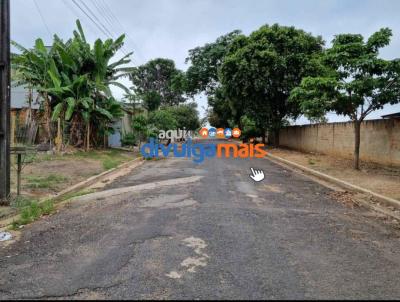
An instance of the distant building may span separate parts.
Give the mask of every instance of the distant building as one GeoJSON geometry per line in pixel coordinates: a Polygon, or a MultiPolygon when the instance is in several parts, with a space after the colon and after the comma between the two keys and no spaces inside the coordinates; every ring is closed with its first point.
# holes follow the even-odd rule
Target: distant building
{"type": "Polygon", "coordinates": [[[38,125],[36,118],[38,114],[39,108],[37,101],[38,96],[37,92],[33,90],[31,91],[27,88],[23,86],[18,86],[14,87],[12,84],[11,91],[10,99],[11,107],[11,130],[12,134],[11,139],[11,144],[13,145],[17,143],[34,143],[37,141],[38,125]],[[32,100],[30,105],[29,102],[29,98],[32,100]]]}
{"type": "Polygon", "coordinates": [[[134,116],[141,114],[146,114],[147,110],[143,108],[142,102],[131,103],[121,102],[122,110],[124,111],[124,115],[118,120],[114,121],[113,125],[114,133],[108,136],[108,141],[109,147],[122,147],[122,141],[121,143],[122,138],[129,134],[133,133],[132,124],[134,116]]]}
{"type": "Polygon", "coordinates": [[[385,119],[395,119],[399,118],[400,120],[400,112],[396,112],[398,113],[387,114],[389,115],[383,115],[382,118],[385,119]]]}

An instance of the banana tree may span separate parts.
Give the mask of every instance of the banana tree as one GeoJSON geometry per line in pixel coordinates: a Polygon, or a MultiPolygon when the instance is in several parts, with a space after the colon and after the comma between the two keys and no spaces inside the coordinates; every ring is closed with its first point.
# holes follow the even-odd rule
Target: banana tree
{"type": "Polygon", "coordinates": [[[105,41],[98,39],[93,46],[87,41],[82,27],[78,19],[77,27],[72,38],[65,42],[55,35],[51,50],[45,47],[42,40],[38,39],[33,49],[26,49],[16,43],[13,44],[20,49],[23,54],[15,56],[14,65],[22,75],[20,80],[33,86],[44,97],[49,137],[51,140],[50,120],[62,119],[68,121],[72,120],[73,124],[85,123],[85,141],[86,149],[90,149],[90,140],[95,141],[98,134],[91,132],[91,125],[96,125],[98,132],[103,131],[105,136],[107,131],[111,131],[110,123],[120,115],[121,107],[112,97],[110,86],[116,86],[129,93],[128,88],[117,81],[121,78],[128,75],[133,68],[123,66],[130,62],[131,53],[115,61],[116,52],[123,46],[124,34],[115,40],[109,39],[105,41]]]}
{"type": "Polygon", "coordinates": [[[12,68],[18,71],[14,85],[26,85],[35,89],[36,89],[43,101],[44,119],[46,131],[46,141],[52,143],[50,118],[51,116],[51,99],[45,89],[50,85],[52,81],[47,71],[55,64],[52,58],[53,53],[52,50],[45,47],[43,40],[37,39],[33,48],[34,49],[27,49],[14,41],[11,42],[13,46],[17,48],[22,54],[13,54],[12,59],[12,68]]]}

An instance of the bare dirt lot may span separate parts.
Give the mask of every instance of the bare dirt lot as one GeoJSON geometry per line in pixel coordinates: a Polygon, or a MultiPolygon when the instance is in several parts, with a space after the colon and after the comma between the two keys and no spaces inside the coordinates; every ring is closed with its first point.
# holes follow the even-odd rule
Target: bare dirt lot
{"type": "Polygon", "coordinates": [[[321,154],[309,153],[305,153],[292,150],[276,148],[269,151],[271,154],[310,168],[324,173],[370,190],[388,197],[400,200],[400,167],[392,167],[379,165],[372,163],[361,162],[361,169],[358,171],[353,169],[353,164],[352,160],[335,157],[321,154]]]}
{"type": "MultiPolygon", "coordinates": [[[[72,185],[80,182],[92,176],[100,173],[104,171],[115,167],[136,157],[135,153],[116,150],[95,150],[88,152],[82,152],[80,151],[62,155],[50,155],[46,153],[39,153],[28,159],[28,163],[24,168],[22,174],[22,179],[21,192],[23,196],[28,196],[38,198],[58,192],[72,185]]],[[[12,173],[12,189],[15,194],[16,188],[16,171],[15,164],[12,173]]]]}

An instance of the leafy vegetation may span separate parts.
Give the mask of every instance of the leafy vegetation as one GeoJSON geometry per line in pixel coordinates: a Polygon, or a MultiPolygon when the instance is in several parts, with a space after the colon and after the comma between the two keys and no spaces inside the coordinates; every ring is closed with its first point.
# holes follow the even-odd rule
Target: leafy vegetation
{"type": "Polygon", "coordinates": [[[188,94],[193,95],[204,93],[208,96],[208,120],[213,127],[241,127],[244,139],[254,136],[265,136],[266,131],[274,144],[279,145],[279,129],[303,114],[313,122],[326,122],[326,113],[330,111],[347,116],[355,123],[355,136],[354,167],[359,168],[360,129],[361,123],[372,111],[383,108],[384,104],[396,104],[400,102],[400,59],[386,60],[379,57],[379,50],[390,44],[391,30],[384,28],[375,33],[367,41],[359,34],[342,34],[335,37],[330,48],[325,48],[321,37],[316,37],[298,28],[276,25],[265,25],[247,36],[235,31],[220,37],[215,42],[190,50],[187,60],[192,65],[188,68],[186,84],[188,94]]]}
{"type": "Polygon", "coordinates": [[[133,89],[136,95],[140,97],[143,101],[144,107],[149,111],[157,110],[161,106],[174,106],[184,102],[186,98],[183,96],[185,89],[185,77],[183,72],[177,69],[176,69],[174,61],[162,58],[158,58],[150,61],[145,64],[133,69],[130,78],[133,84],[133,89]]]}
{"type": "Polygon", "coordinates": [[[332,42],[332,47],[325,51],[321,60],[326,69],[324,74],[316,77],[305,77],[302,81],[300,86],[292,91],[291,103],[299,104],[302,111],[306,116],[313,118],[325,117],[326,112],[332,111],[338,114],[347,116],[354,122],[355,134],[354,157],[354,168],[359,170],[360,134],[361,123],[372,111],[383,108],[384,104],[395,104],[400,102],[400,60],[385,60],[378,57],[380,48],[389,45],[392,33],[390,29],[384,28],[369,37],[366,42],[361,35],[347,34],[337,35],[332,42]]]}
{"type": "Polygon", "coordinates": [[[317,59],[322,50],[323,42],[321,37],[315,37],[301,30],[291,27],[280,26],[276,24],[271,26],[265,25],[247,37],[243,35],[237,36],[233,42],[224,60],[220,70],[221,80],[225,95],[228,99],[233,115],[233,120],[241,127],[240,120],[244,114],[253,121],[263,134],[268,130],[274,134],[274,143],[279,145],[277,133],[287,119],[291,117],[296,118],[300,113],[299,106],[288,102],[291,90],[300,84],[303,77],[315,74],[318,70],[318,63],[317,59]]]}
{"type": "Polygon", "coordinates": [[[115,40],[109,39],[104,42],[98,38],[92,46],[88,43],[79,21],[77,21],[77,28],[72,38],[65,42],[56,35],[51,47],[46,47],[41,39],[37,39],[35,45],[32,49],[27,49],[15,42],[12,44],[22,52],[13,56],[13,66],[17,71],[17,84],[28,85],[37,90],[40,96],[41,107],[46,127],[47,139],[50,143],[55,141],[54,132],[51,128],[51,120],[61,119],[67,121],[71,121],[69,143],[77,147],[84,147],[89,151],[91,144],[100,145],[104,142],[104,136],[113,131],[110,125],[114,119],[120,117],[122,113],[120,105],[113,97],[110,88],[111,84],[129,92],[129,89],[120,84],[117,80],[127,75],[132,69],[123,66],[130,62],[130,53],[115,62],[115,56],[117,52],[123,46],[125,35],[121,36],[115,40]],[[90,131],[95,127],[97,131],[90,131]]]}
{"type": "Polygon", "coordinates": [[[41,203],[36,201],[32,201],[28,204],[20,208],[20,217],[11,224],[11,229],[15,230],[24,225],[26,225],[35,221],[41,217],[45,215],[49,215],[53,213],[55,209],[54,206],[54,202],[51,200],[47,200],[41,203]]]}

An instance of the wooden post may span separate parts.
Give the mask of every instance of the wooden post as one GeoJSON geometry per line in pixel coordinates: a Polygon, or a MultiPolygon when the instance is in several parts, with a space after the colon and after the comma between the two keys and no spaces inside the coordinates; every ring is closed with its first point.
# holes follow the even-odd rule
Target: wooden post
{"type": "Polygon", "coordinates": [[[9,205],[10,185],[10,0],[0,0],[0,204],[9,205]]]}
{"type": "Polygon", "coordinates": [[[58,152],[60,152],[62,147],[62,140],[63,142],[61,127],[61,120],[62,119],[58,118],[57,123],[57,136],[55,140],[56,146],[57,153],[58,152]]]}
{"type": "Polygon", "coordinates": [[[11,113],[11,127],[10,140],[10,144],[11,146],[15,146],[15,140],[16,124],[16,119],[15,115],[11,113]]]}

